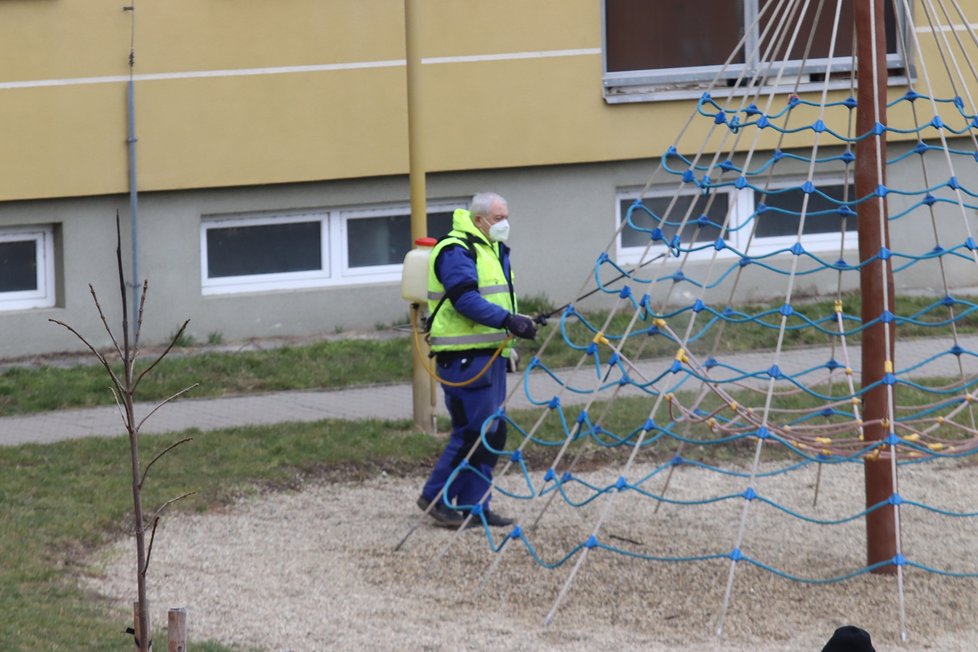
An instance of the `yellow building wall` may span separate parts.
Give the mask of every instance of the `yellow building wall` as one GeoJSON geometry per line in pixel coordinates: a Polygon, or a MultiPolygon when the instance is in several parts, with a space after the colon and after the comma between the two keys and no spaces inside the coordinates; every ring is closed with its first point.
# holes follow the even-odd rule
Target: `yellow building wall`
{"type": "MultiPolygon", "coordinates": [[[[139,181],[140,190],[216,187],[399,174],[407,172],[407,130],[403,0],[301,0],[210,2],[195,0],[138,3],[134,14],[107,0],[4,0],[0,5],[0,200],[125,192],[127,188],[126,87],[132,20],[135,16],[136,85],[139,181]]],[[[607,105],[602,98],[600,0],[420,0],[422,147],[429,171],[527,166],[654,157],[666,150],[696,104],[691,101],[607,105]]],[[[705,137],[709,121],[699,121],[691,133],[705,137]]],[[[925,53],[934,49],[932,36],[922,33],[925,53]]],[[[783,146],[805,143],[808,134],[792,137],[783,146]]],[[[972,0],[963,7],[978,17],[978,3],[972,0]]],[[[935,93],[949,95],[948,85],[935,83],[935,93]]],[[[760,147],[775,146],[773,132],[760,147]]],[[[918,6],[917,24],[927,20],[918,6]]]]}

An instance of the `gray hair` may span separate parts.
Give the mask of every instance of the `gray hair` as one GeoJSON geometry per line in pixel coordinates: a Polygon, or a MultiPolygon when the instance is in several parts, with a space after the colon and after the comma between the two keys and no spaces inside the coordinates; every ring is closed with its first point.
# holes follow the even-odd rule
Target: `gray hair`
{"type": "Polygon", "coordinates": [[[493,204],[498,201],[508,206],[507,201],[500,195],[494,192],[480,192],[473,196],[470,203],[470,212],[473,218],[477,216],[482,216],[484,217],[488,215],[493,204]]]}

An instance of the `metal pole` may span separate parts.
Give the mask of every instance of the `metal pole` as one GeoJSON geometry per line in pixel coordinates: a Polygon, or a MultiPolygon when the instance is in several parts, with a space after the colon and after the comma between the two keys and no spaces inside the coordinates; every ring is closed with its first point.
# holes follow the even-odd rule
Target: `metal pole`
{"type": "Polygon", "coordinates": [[[129,152],[129,184],[130,206],[132,268],[130,281],[132,292],[132,316],[131,323],[134,346],[138,344],[136,337],[138,330],[138,322],[139,290],[140,284],[138,221],[138,194],[136,148],[134,83],[131,78],[127,85],[128,129],[127,140],[129,152]]]}
{"type": "MultiPolygon", "coordinates": [[[[426,182],[423,151],[422,122],[421,63],[418,42],[420,35],[420,0],[404,0],[407,97],[408,145],[409,161],[409,178],[411,205],[411,234],[412,242],[427,235],[426,182]]],[[[423,367],[421,360],[427,360],[430,350],[421,338],[412,338],[412,346],[416,349],[412,358],[412,386],[414,423],[419,429],[430,434],[435,433],[435,414],[436,394],[433,381],[423,367]]],[[[412,314],[413,327],[417,327],[416,314],[412,314]]]]}
{"type": "MultiPolygon", "coordinates": [[[[862,135],[873,131],[876,123],[886,124],[886,102],[887,74],[883,0],[855,0],[854,5],[858,85],[857,134],[862,135]]],[[[887,424],[890,412],[888,387],[882,383],[888,362],[892,365],[894,358],[894,339],[890,324],[879,321],[862,333],[862,387],[881,383],[863,396],[864,437],[867,442],[884,439],[890,430],[887,424]]],[[[878,257],[859,271],[862,301],[861,316],[863,323],[880,318],[886,308],[892,310],[894,296],[892,269],[887,261],[878,257]]],[[[880,185],[885,185],[886,137],[885,132],[861,139],[856,146],[855,177],[855,193],[857,197],[872,196],[880,185]]],[[[886,196],[863,201],[857,208],[859,254],[861,262],[877,256],[883,247],[889,248],[886,196]]],[[[893,558],[896,554],[895,506],[887,505],[866,516],[867,560],[870,565],[893,558]]],[[[868,507],[887,500],[893,492],[893,472],[890,461],[878,457],[864,461],[866,501],[868,507]]],[[[896,573],[896,566],[886,564],[874,572],[888,574],[896,573]]]]}
{"type": "Polygon", "coordinates": [[[137,141],[135,123],[135,94],[133,77],[135,54],[134,44],[135,38],[135,1],[130,6],[124,7],[125,12],[129,10],[131,19],[131,44],[129,56],[129,80],[127,86],[127,134],[129,175],[132,271],[130,280],[132,291],[132,312],[131,327],[134,346],[138,346],[139,317],[138,313],[140,280],[139,257],[138,216],[137,152],[136,147],[137,141]]]}

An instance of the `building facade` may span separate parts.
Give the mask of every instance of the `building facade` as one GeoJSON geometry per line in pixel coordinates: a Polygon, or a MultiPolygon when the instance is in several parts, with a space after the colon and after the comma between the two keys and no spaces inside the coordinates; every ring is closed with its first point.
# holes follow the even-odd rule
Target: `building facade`
{"type": "MultiPolygon", "coordinates": [[[[184,0],[123,6],[101,0],[5,0],[0,9],[0,289],[0,358],[80,348],[80,343],[49,319],[70,323],[99,346],[109,345],[91,299],[91,284],[111,320],[121,307],[116,268],[116,215],[121,223],[124,268],[150,284],[143,325],[143,342],[162,343],[185,319],[198,342],[218,333],[224,340],[368,329],[406,319],[407,305],[399,298],[400,262],[411,245],[405,3],[400,0],[303,0],[219,3],[184,0]]],[[[426,177],[429,234],[444,233],[452,210],[480,190],[495,190],[510,199],[515,264],[522,295],[545,295],[559,306],[587,290],[596,258],[605,249],[622,267],[641,262],[646,243],[618,229],[629,204],[674,195],[676,182],[648,183],[662,156],[682,132],[685,152],[710,139],[710,121],[688,122],[709,79],[739,79],[759,61],[726,59],[738,42],[765,42],[766,26],[760,0],[718,4],[702,0],[648,3],[623,0],[417,0],[418,135],[426,177]],[[696,17],[718,11],[709,29],[696,17]]],[[[853,43],[832,45],[820,22],[810,65],[785,68],[804,96],[815,96],[825,75],[834,75],[831,98],[849,95],[844,61],[853,43]]],[[[893,98],[902,94],[918,50],[902,34],[937,33],[923,18],[890,11],[886,24],[893,98]]],[[[807,149],[811,134],[765,135],[755,151],[807,149]]],[[[758,198],[730,188],[721,193],[724,211],[749,215],[758,198]]],[[[774,298],[782,289],[759,276],[744,283],[743,300],[774,298]]],[[[803,162],[784,162],[774,183],[787,183],[807,173],[803,162]]],[[[840,235],[812,233],[804,241],[827,251],[840,248],[840,235]]],[[[972,267],[949,270],[955,286],[977,285],[972,267]]],[[[842,167],[819,182],[843,189],[848,182],[842,167]]],[[[892,137],[892,151],[913,148],[914,136],[892,137]]],[[[911,282],[921,290],[938,284],[924,273],[911,282]]],[[[978,177],[971,168],[955,172],[964,182],[978,177]]]]}

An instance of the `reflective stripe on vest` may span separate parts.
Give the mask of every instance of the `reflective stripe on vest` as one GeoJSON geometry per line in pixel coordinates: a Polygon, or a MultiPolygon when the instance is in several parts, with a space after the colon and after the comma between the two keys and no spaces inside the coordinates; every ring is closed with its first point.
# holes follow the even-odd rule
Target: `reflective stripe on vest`
{"type": "Polygon", "coordinates": [[[506,339],[507,335],[504,331],[498,330],[492,333],[452,336],[430,337],[429,342],[432,347],[450,345],[464,345],[468,347],[478,344],[496,344],[500,343],[506,339]]]}
{"type": "MultiPolygon", "coordinates": [[[[495,294],[502,293],[509,294],[509,285],[496,285],[494,286],[490,286],[480,287],[478,290],[480,295],[485,296],[489,296],[495,294]]],[[[435,292],[429,291],[427,297],[429,301],[440,301],[445,296],[445,292],[435,292]]]]}

